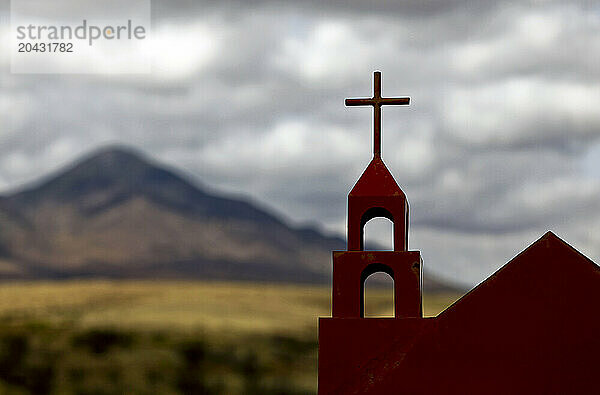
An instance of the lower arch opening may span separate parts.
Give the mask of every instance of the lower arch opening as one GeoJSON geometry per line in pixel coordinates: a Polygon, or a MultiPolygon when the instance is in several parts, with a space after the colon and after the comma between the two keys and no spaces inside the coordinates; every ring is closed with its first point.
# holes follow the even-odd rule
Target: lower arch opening
{"type": "Polygon", "coordinates": [[[394,280],[390,275],[384,272],[375,272],[367,277],[364,282],[363,301],[363,316],[367,318],[395,317],[394,308],[395,304],[394,295],[394,280]]]}

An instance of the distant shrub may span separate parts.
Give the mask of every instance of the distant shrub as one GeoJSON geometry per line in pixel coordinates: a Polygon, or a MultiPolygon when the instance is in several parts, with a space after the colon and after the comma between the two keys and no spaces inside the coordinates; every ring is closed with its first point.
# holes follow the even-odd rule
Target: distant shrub
{"type": "Polygon", "coordinates": [[[96,354],[101,354],[106,353],[109,349],[117,347],[122,348],[129,348],[133,343],[133,334],[123,332],[113,329],[91,329],[73,336],[73,345],[76,347],[86,348],[90,351],[96,354]]]}
{"type": "Polygon", "coordinates": [[[201,341],[191,341],[182,343],[179,347],[179,354],[183,362],[178,372],[177,383],[177,388],[184,394],[198,394],[207,395],[213,393],[205,383],[206,375],[204,362],[206,357],[207,351],[206,345],[201,341]]]}
{"type": "Polygon", "coordinates": [[[29,349],[29,338],[24,334],[17,333],[13,334],[5,334],[0,340],[0,366],[3,368],[8,368],[21,365],[29,349]]]}
{"type": "Polygon", "coordinates": [[[311,339],[295,338],[297,337],[279,335],[275,335],[270,339],[275,347],[283,350],[291,355],[296,355],[301,354],[315,350],[318,346],[317,342],[311,339]]]}
{"type": "Polygon", "coordinates": [[[52,389],[55,372],[55,359],[53,353],[39,352],[31,349],[30,340],[26,334],[22,333],[6,333],[0,339],[0,379],[7,383],[24,388],[31,393],[41,395],[50,393],[52,389]]]}

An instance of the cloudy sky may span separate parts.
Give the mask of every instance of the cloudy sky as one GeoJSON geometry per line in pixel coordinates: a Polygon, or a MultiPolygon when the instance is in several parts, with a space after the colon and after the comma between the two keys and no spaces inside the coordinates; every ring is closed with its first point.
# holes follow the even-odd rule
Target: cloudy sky
{"type": "MultiPolygon", "coordinates": [[[[541,1],[523,2],[410,0],[391,5],[384,1],[207,1],[153,1],[151,41],[153,73],[134,75],[19,75],[10,73],[8,0],[0,0],[0,191],[7,192],[65,164],[84,153],[106,144],[125,143],[188,173],[200,183],[214,189],[249,196],[296,224],[313,223],[332,233],[345,234],[346,195],[371,158],[371,109],[343,107],[344,97],[371,96],[373,70],[382,70],[384,96],[411,96],[411,106],[383,109],[383,158],[409,199],[411,210],[411,249],[421,249],[427,269],[462,282],[476,284],[550,228],[592,259],[600,262],[600,2],[541,1]]],[[[372,230],[375,238],[387,237],[380,223],[372,230]]],[[[127,62],[132,55],[124,52],[118,61],[127,62]]]]}

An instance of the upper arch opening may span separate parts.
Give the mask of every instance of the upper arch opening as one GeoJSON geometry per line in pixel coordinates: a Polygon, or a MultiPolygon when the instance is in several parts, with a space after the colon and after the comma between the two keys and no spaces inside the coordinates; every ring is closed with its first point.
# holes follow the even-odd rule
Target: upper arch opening
{"type": "Polygon", "coordinates": [[[382,207],[374,207],[369,209],[362,215],[361,220],[360,229],[361,233],[360,238],[360,249],[364,251],[365,249],[365,244],[373,243],[373,241],[377,241],[378,244],[384,244],[384,250],[394,250],[394,218],[390,211],[382,207]],[[365,237],[367,228],[369,228],[369,239],[365,237]],[[385,241],[388,239],[389,234],[389,244],[385,241]],[[385,220],[377,220],[380,218],[385,220]],[[370,226],[366,226],[368,222],[370,226]],[[390,244],[390,248],[386,247],[390,244]]]}
{"type": "Polygon", "coordinates": [[[390,251],[394,251],[394,226],[393,222],[385,217],[375,217],[366,223],[363,229],[363,250],[367,251],[369,250],[390,251]]]}

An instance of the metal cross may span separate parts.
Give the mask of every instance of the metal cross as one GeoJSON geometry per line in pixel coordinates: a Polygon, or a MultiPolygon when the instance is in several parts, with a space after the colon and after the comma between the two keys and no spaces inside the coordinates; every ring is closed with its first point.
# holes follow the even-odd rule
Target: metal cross
{"type": "Polygon", "coordinates": [[[410,101],[410,97],[398,98],[383,98],[381,95],[381,71],[374,71],[374,90],[372,98],[365,98],[345,99],[345,106],[364,106],[369,105],[373,106],[374,110],[374,157],[381,157],[381,107],[384,105],[408,105],[410,101]]]}

